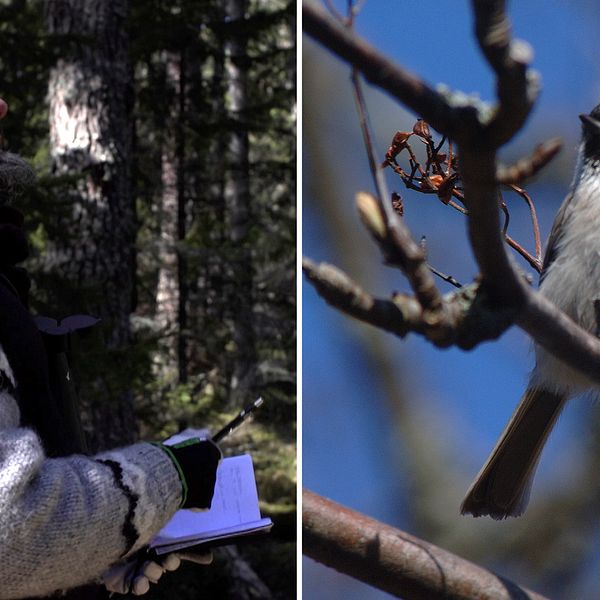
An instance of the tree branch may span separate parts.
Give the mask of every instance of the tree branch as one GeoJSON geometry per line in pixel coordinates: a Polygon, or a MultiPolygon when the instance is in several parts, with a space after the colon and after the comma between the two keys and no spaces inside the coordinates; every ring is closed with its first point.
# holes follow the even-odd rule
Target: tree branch
{"type": "Polygon", "coordinates": [[[351,510],[307,490],[303,490],[303,553],[319,562],[405,600],[534,600],[544,600],[543,596],[527,590],[491,572],[434,545],[351,510]]]}
{"type": "Polygon", "coordinates": [[[533,51],[525,41],[511,39],[510,32],[511,28],[506,12],[506,0],[472,0],[475,17],[475,33],[481,49],[488,62],[497,75],[497,92],[499,104],[492,114],[486,129],[488,143],[497,147],[507,142],[524,124],[539,92],[539,77],[537,73],[527,68],[533,57],[533,51]]]}
{"type": "Polygon", "coordinates": [[[308,259],[303,258],[303,271],[319,293],[328,303],[352,317],[388,331],[404,338],[410,331],[423,332],[423,325],[421,315],[421,306],[413,297],[403,296],[396,301],[377,299],[365,291],[338,268],[325,263],[317,264],[308,259]]]}
{"type": "Polygon", "coordinates": [[[498,182],[509,185],[514,184],[518,184],[528,178],[533,176],[552,160],[560,150],[562,146],[562,141],[558,138],[553,138],[538,145],[533,151],[531,155],[520,159],[516,164],[507,166],[499,164],[496,177],[498,182]]]}
{"type": "Polygon", "coordinates": [[[441,307],[435,312],[424,309],[416,297],[405,294],[394,294],[391,299],[375,298],[364,290],[341,270],[327,263],[316,264],[309,259],[303,258],[303,271],[316,290],[330,305],[352,317],[404,338],[410,332],[420,334],[438,347],[457,346],[468,351],[484,340],[497,339],[513,322],[514,316],[511,312],[491,306],[484,289],[476,282],[440,298],[441,307]]]}
{"type": "Polygon", "coordinates": [[[379,245],[387,263],[400,268],[409,281],[420,303],[424,309],[433,313],[443,310],[441,295],[437,289],[434,279],[427,265],[424,250],[413,239],[402,219],[394,214],[394,222],[390,223],[382,209],[384,198],[379,202],[370,194],[363,192],[358,192],[356,199],[359,213],[362,220],[379,245]]]}
{"type": "Polygon", "coordinates": [[[515,322],[538,343],[570,366],[583,372],[593,381],[600,382],[600,341],[582,329],[541,295],[531,290],[517,271],[506,253],[499,220],[496,153],[498,145],[508,140],[525,120],[537,93],[537,77],[526,68],[532,54],[523,44],[511,42],[503,0],[473,0],[478,40],[498,79],[497,86],[500,105],[493,110],[460,94],[443,91],[437,92],[418,78],[382,55],[364,40],[332,19],[321,9],[311,4],[303,3],[303,14],[305,31],[362,72],[366,79],[385,90],[424,118],[435,128],[457,142],[464,189],[464,201],[469,211],[468,229],[472,247],[482,275],[482,284],[487,290],[492,304],[516,312],[515,322]]]}
{"type": "Polygon", "coordinates": [[[303,30],[320,42],[333,52],[361,71],[366,80],[385,90],[394,97],[400,99],[416,113],[422,115],[426,121],[439,131],[443,131],[453,139],[458,139],[458,134],[465,129],[465,123],[472,122],[477,117],[475,109],[461,106],[453,97],[446,98],[425,83],[420,78],[394,63],[376,50],[373,46],[331,17],[319,6],[305,0],[303,4],[303,30]]]}

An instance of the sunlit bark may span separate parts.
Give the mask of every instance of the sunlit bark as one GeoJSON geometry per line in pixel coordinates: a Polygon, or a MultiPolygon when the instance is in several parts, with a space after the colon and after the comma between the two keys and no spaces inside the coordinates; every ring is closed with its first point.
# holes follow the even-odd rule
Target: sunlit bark
{"type": "Polygon", "coordinates": [[[53,173],[75,177],[65,200],[68,208],[59,225],[64,233],[50,240],[46,269],[52,275],[63,280],[72,293],[71,297],[62,297],[60,309],[65,311],[88,312],[100,317],[106,350],[115,356],[115,371],[99,378],[92,384],[99,400],[88,407],[91,419],[92,448],[131,440],[135,432],[131,394],[118,388],[118,367],[130,341],[129,317],[132,311],[135,226],[130,177],[131,123],[130,116],[131,80],[126,29],[128,0],[100,1],[48,0],[47,5],[48,28],[51,34],[69,36],[71,49],[62,52],[50,74],[49,92],[50,147],[53,173]]]}

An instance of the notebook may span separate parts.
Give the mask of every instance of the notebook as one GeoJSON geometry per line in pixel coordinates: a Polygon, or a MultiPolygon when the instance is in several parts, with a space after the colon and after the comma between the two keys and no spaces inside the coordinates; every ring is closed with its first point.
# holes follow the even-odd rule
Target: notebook
{"type": "MultiPolygon", "coordinates": [[[[268,532],[272,526],[271,519],[261,517],[251,455],[246,454],[222,459],[218,468],[214,496],[209,510],[203,511],[179,510],[169,522],[155,537],[149,545],[158,555],[196,546],[220,545],[224,543],[235,543],[250,535],[268,532]]],[[[172,438],[169,442],[175,443],[181,440],[172,438]]]]}

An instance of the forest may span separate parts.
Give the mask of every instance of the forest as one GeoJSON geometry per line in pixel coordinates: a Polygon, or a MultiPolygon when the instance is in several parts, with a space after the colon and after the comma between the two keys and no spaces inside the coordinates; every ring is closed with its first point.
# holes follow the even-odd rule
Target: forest
{"type": "Polygon", "coordinates": [[[60,320],[69,315],[90,315],[100,320],[97,326],[70,336],[70,355],[87,451],[94,452],[139,440],[161,440],[186,427],[219,429],[252,399],[261,396],[265,401],[255,418],[222,443],[224,455],[252,454],[263,514],[274,519],[273,532],[262,541],[216,549],[211,567],[184,566],[152,589],[147,598],[289,598],[295,596],[296,408],[296,129],[296,4],[287,0],[170,1],[108,0],[7,0],[0,2],[0,94],[10,109],[0,128],[2,149],[23,156],[35,170],[36,182],[14,205],[24,213],[31,252],[25,265],[32,279],[31,312],[60,320]]]}

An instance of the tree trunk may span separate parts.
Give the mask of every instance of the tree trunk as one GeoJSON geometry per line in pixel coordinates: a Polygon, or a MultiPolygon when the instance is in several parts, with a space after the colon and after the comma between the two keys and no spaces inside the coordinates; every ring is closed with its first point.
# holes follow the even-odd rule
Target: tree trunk
{"type": "Polygon", "coordinates": [[[228,575],[229,591],[228,597],[238,600],[272,600],[273,596],[270,590],[254,570],[247,560],[245,560],[235,546],[226,546],[218,550],[227,560],[225,569],[228,575]]]}
{"type": "Polygon", "coordinates": [[[166,53],[165,63],[167,92],[173,99],[165,133],[161,160],[162,178],[162,191],[160,215],[161,236],[159,257],[160,263],[156,303],[156,317],[165,335],[161,350],[163,354],[161,361],[163,368],[163,374],[179,383],[185,383],[187,379],[187,335],[188,321],[187,302],[188,298],[187,267],[185,256],[178,248],[178,243],[185,239],[187,228],[187,210],[185,192],[185,149],[184,126],[186,98],[186,67],[183,53],[177,56],[171,53],[166,53]]]}
{"type": "Polygon", "coordinates": [[[247,44],[244,28],[238,25],[245,19],[246,0],[227,0],[225,7],[229,23],[237,24],[225,43],[226,63],[226,108],[233,126],[229,136],[228,158],[229,162],[225,192],[228,218],[227,222],[233,257],[230,265],[232,277],[232,295],[230,299],[232,312],[234,352],[233,367],[230,383],[230,401],[233,406],[239,405],[247,395],[255,376],[256,362],[253,323],[253,281],[254,269],[252,251],[249,236],[252,217],[250,198],[249,165],[249,146],[247,116],[247,73],[248,69],[247,44]]]}
{"type": "Polygon", "coordinates": [[[51,34],[63,36],[70,42],[70,48],[60,56],[50,74],[49,90],[50,147],[53,173],[74,177],[67,193],[66,211],[59,219],[60,234],[50,240],[46,269],[54,284],[60,282],[61,287],[55,300],[61,311],[89,312],[102,319],[102,356],[95,365],[83,364],[83,373],[95,366],[83,382],[87,427],[91,432],[91,450],[133,440],[135,433],[132,394],[127,388],[128,375],[127,352],[131,339],[129,320],[134,289],[134,269],[135,213],[131,194],[130,161],[132,131],[130,115],[131,97],[131,81],[126,24],[129,5],[127,0],[47,0],[48,27],[51,34]]]}

